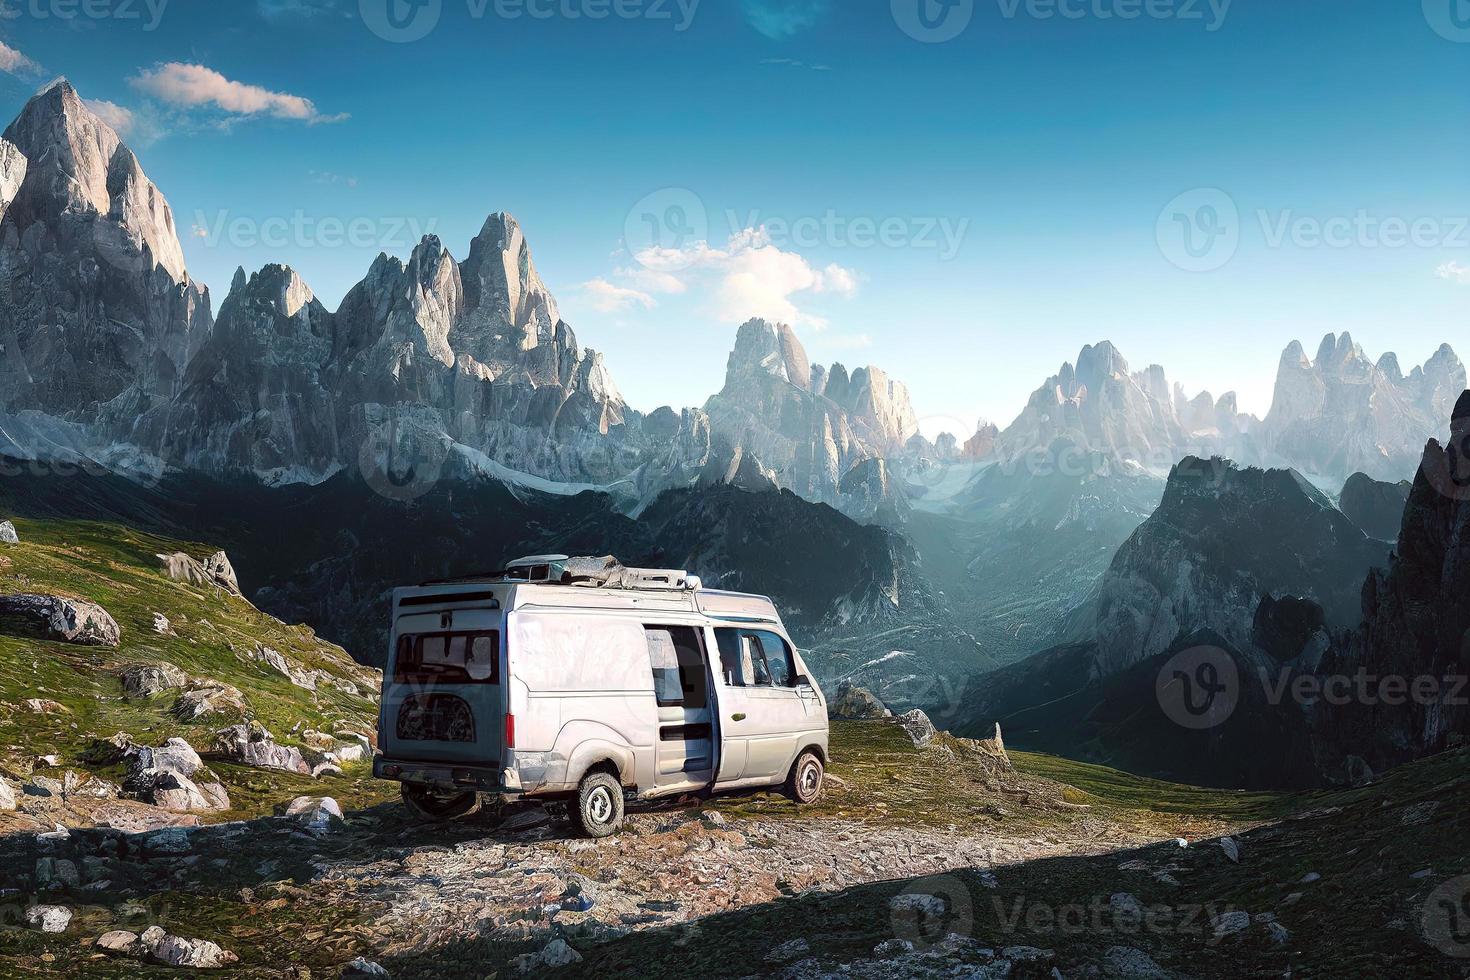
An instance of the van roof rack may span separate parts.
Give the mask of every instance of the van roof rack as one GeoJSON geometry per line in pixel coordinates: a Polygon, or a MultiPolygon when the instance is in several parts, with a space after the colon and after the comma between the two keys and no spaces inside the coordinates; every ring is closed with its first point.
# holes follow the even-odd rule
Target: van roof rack
{"type": "Polygon", "coordinates": [[[575,558],[562,555],[545,555],[522,558],[508,563],[505,569],[490,573],[424,583],[424,587],[455,585],[476,582],[493,582],[515,584],[563,585],[590,588],[629,590],[697,591],[702,588],[702,580],[682,569],[647,569],[627,567],[612,556],[575,558]]]}

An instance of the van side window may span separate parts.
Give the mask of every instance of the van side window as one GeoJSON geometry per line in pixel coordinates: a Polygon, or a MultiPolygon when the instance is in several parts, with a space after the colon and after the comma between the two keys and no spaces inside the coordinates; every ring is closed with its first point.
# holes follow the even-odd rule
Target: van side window
{"type": "Polygon", "coordinates": [[[753,668],[749,647],[740,631],[732,629],[716,629],[716,636],[721,658],[721,669],[724,682],[728,687],[745,687],[753,684],[753,668]]]}
{"type": "Polygon", "coordinates": [[[726,684],[733,687],[769,687],[794,688],[796,674],[794,660],[790,646],[779,635],[765,631],[751,631],[735,629],[717,629],[716,634],[721,656],[722,673],[726,684]]]}
{"type": "Polygon", "coordinates": [[[770,676],[770,683],[774,686],[784,688],[794,688],[796,676],[795,664],[790,646],[779,636],[770,632],[760,632],[755,635],[765,655],[765,660],[770,676]]]}
{"type": "Polygon", "coordinates": [[[646,627],[645,631],[658,704],[664,707],[680,706],[695,710],[707,707],[708,698],[703,650],[696,630],[686,627],[646,627]]]}

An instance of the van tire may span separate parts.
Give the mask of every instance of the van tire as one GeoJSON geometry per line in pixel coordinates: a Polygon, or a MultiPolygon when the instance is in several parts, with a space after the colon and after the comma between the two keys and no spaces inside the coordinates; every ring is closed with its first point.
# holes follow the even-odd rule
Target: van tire
{"type": "Polygon", "coordinates": [[[470,817],[479,811],[481,803],[478,793],[453,794],[446,796],[435,794],[424,789],[403,784],[401,788],[401,798],[406,808],[419,819],[432,823],[447,823],[470,817]]]}
{"type": "Polygon", "coordinates": [[[786,794],[799,805],[810,805],[815,803],[821,796],[825,778],[825,770],[821,758],[815,751],[807,750],[799,756],[790,773],[785,789],[786,794]]]}
{"type": "Polygon", "coordinates": [[[598,771],[588,774],[580,783],[575,804],[572,810],[572,821],[575,828],[581,835],[595,839],[607,838],[618,832],[624,821],[624,800],[622,787],[617,778],[606,772],[598,771]]]}

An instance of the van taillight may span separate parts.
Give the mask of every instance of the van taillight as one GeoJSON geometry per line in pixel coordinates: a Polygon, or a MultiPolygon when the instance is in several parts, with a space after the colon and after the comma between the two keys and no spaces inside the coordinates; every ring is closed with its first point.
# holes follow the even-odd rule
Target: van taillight
{"type": "Polygon", "coordinates": [[[505,739],[504,746],[507,748],[515,748],[515,719],[513,714],[507,714],[505,720],[505,739]]]}

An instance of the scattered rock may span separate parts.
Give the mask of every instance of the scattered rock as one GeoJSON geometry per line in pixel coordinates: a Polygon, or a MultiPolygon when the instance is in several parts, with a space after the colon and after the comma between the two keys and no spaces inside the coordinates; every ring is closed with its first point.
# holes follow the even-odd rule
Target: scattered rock
{"type": "Polygon", "coordinates": [[[234,595],[238,596],[242,594],[239,585],[237,576],[227,555],[223,550],[212,555],[203,562],[204,571],[215,584],[234,595]]]}
{"type": "Polygon", "coordinates": [[[390,974],[385,968],[375,962],[360,957],[355,959],[344,968],[341,975],[341,980],[388,980],[390,974]]]}
{"type": "Polygon", "coordinates": [[[1101,966],[1103,976],[1117,980],[1169,980],[1170,974],[1166,971],[1146,953],[1139,949],[1121,946],[1113,946],[1106,951],[1101,966]]]}
{"type": "Polygon", "coordinates": [[[915,709],[898,717],[898,722],[909,736],[915,746],[921,747],[932,741],[936,734],[936,729],[926,714],[921,709],[915,709]]]}
{"type": "Polygon", "coordinates": [[[1320,881],[1322,877],[1318,872],[1311,872],[1304,876],[1300,881],[1301,884],[1311,884],[1320,881]]]}
{"type": "Polygon", "coordinates": [[[839,684],[836,695],[829,705],[829,717],[835,720],[878,720],[892,718],[892,712],[869,690],[856,686],[850,681],[844,681],[839,684]]]}
{"type": "Polygon", "coordinates": [[[190,585],[216,587],[236,596],[241,595],[237,578],[226,553],[218,552],[201,562],[183,553],[157,555],[164,575],[174,581],[190,585]]]}
{"type": "Polygon", "coordinates": [[[188,675],[171,664],[161,663],[157,664],[133,664],[122,669],[122,692],[131,699],[150,698],[154,695],[188,686],[188,675]]]}
{"type": "Polygon", "coordinates": [[[160,635],[173,635],[174,632],[170,621],[165,615],[155,612],[152,614],[154,631],[160,635]]]}
{"type": "Polygon", "coordinates": [[[295,686],[311,691],[316,691],[319,675],[317,671],[307,671],[272,648],[258,645],[251,657],[258,662],[262,663],[284,676],[295,686]]]}
{"type": "Polygon", "coordinates": [[[277,809],[278,815],[293,818],[315,832],[329,830],[334,821],[342,821],[344,817],[340,806],[335,799],[328,797],[299,797],[277,809]]]}
{"type": "Polygon", "coordinates": [[[1109,906],[1115,918],[1120,918],[1135,922],[1141,922],[1144,916],[1145,911],[1141,903],[1134,895],[1127,893],[1116,893],[1109,898],[1109,906]]]}
{"type": "Polygon", "coordinates": [[[233,726],[216,733],[212,753],[226,760],[251,767],[275,769],[309,775],[311,771],[298,749],[277,744],[270,732],[257,722],[233,726]]]}
{"type": "Polygon", "coordinates": [[[582,960],[582,956],[561,938],[553,941],[538,953],[522,955],[511,961],[511,968],[516,972],[522,974],[530,974],[539,970],[556,969],[577,963],[582,960]]]}
{"type": "Polygon", "coordinates": [[[944,899],[937,896],[922,894],[901,894],[890,899],[889,906],[891,912],[928,915],[933,916],[942,916],[946,908],[946,903],[944,899]]]}
{"type": "Polygon", "coordinates": [[[83,600],[36,594],[0,595],[0,613],[24,616],[40,622],[48,629],[50,639],[75,645],[116,647],[120,644],[121,630],[111,615],[99,605],[83,600]]]}
{"type": "Polygon", "coordinates": [[[117,764],[132,756],[139,749],[130,735],[120,732],[107,739],[95,739],[81,755],[81,761],[91,766],[102,768],[117,764]]]}
{"type": "Polygon", "coordinates": [[[5,544],[12,545],[19,544],[19,539],[15,528],[12,522],[7,520],[0,523],[0,544],[5,544]]]}
{"type": "Polygon", "coordinates": [[[69,709],[54,700],[46,699],[28,699],[22,702],[25,708],[32,713],[46,715],[69,713],[69,709]]]}
{"type": "Polygon", "coordinates": [[[67,799],[95,799],[102,800],[117,799],[119,788],[109,781],[93,775],[68,771],[62,778],[62,796],[67,799]]]}
{"type": "Polygon", "coordinates": [[[27,909],[25,913],[25,919],[28,925],[45,933],[56,934],[64,933],[70,924],[73,914],[69,909],[60,906],[38,905],[27,909]]]}
{"type": "Polygon", "coordinates": [[[806,957],[810,951],[810,944],[805,938],[797,938],[772,949],[765,957],[766,961],[772,963],[786,963],[806,957]]]}
{"type": "Polygon", "coordinates": [[[218,715],[229,718],[241,718],[247,713],[243,694],[236,688],[216,682],[209,682],[203,686],[185,691],[176,701],[172,709],[173,716],[183,722],[191,722],[210,715],[218,715]]]}
{"type": "Polygon", "coordinates": [[[17,809],[17,797],[14,789],[5,779],[0,779],[0,812],[11,812],[17,809]]]}
{"type": "Polygon", "coordinates": [[[1214,934],[1217,939],[1239,934],[1244,931],[1250,926],[1251,920],[1249,913],[1238,910],[1234,910],[1222,914],[1214,920],[1214,934]]]}
{"type": "Polygon", "coordinates": [[[238,962],[238,957],[210,941],[185,939],[168,933],[160,927],[154,926],[145,931],[137,940],[134,954],[151,961],[176,968],[219,969],[238,962]]]}
{"type": "Polygon", "coordinates": [[[1217,842],[1228,859],[1233,863],[1239,863],[1240,859],[1240,850],[1238,842],[1230,837],[1224,837],[1217,842]]]}
{"type": "Polygon", "coordinates": [[[123,930],[116,930],[105,934],[96,941],[96,947],[106,952],[118,955],[134,957],[141,955],[142,949],[139,935],[123,930]]]}
{"type": "Polygon", "coordinates": [[[37,886],[44,890],[79,887],[80,876],[75,863],[69,860],[46,857],[38,860],[35,869],[35,878],[37,886]]]}
{"type": "Polygon", "coordinates": [[[1290,938],[1290,932],[1280,922],[1272,921],[1267,924],[1267,929],[1273,943],[1280,945],[1286,943],[1290,938]]]}

